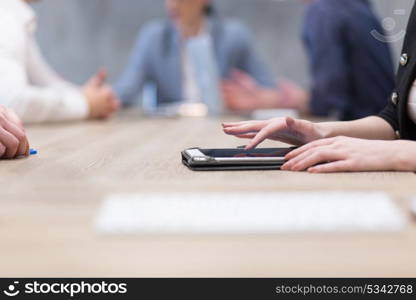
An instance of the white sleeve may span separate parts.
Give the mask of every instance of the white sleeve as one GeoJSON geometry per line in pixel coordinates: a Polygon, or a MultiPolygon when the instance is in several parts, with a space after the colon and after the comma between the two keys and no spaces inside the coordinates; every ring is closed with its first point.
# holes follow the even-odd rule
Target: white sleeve
{"type": "Polygon", "coordinates": [[[86,100],[79,89],[67,83],[54,74],[43,60],[39,52],[35,43],[19,24],[10,19],[3,19],[0,23],[0,75],[0,103],[6,106],[14,109],[24,122],[34,123],[45,122],[78,120],[86,118],[88,114],[88,108],[86,100]]]}

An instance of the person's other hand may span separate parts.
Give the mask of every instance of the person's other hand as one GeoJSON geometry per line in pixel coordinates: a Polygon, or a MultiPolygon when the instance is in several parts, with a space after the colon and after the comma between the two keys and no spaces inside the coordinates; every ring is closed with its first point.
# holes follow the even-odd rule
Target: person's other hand
{"type": "Polygon", "coordinates": [[[29,145],[23,125],[23,124],[14,112],[0,105],[0,158],[15,158],[19,156],[29,156],[29,145]]]}
{"type": "Polygon", "coordinates": [[[235,111],[249,112],[258,109],[296,109],[303,113],[308,113],[309,103],[310,96],[308,92],[293,82],[286,79],[279,80],[275,88],[265,88],[256,83],[256,81],[245,72],[238,70],[234,70],[231,74],[230,79],[224,81],[222,87],[225,104],[228,109],[235,111]]]}
{"type": "Polygon", "coordinates": [[[281,79],[278,83],[278,87],[280,94],[280,107],[287,108],[296,109],[302,113],[309,113],[309,108],[310,96],[308,92],[304,89],[295,83],[289,80],[285,79],[281,79]]]}
{"type": "Polygon", "coordinates": [[[120,103],[110,86],[106,84],[107,74],[105,71],[99,71],[96,75],[91,78],[83,87],[83,92],[86,98],[89,105],[89,119],[101,119],[110,117],[113,113],[119,109],[120,103]]]}
{"type": "Polygon", "coordinates": [[[250,143],[247,145],[246,149],[251,149],[256,147],[265,140],[268,139],[275,140],[298,146],[303,145],[312,141],[324,138],[326,135],[324,128],[318,123],[314,123],[304,120],[298,120],[288,117],[286,118],[279,118],[263,121],[248,121],[233,123],[222,123],[223,129],[226,134],[233,135],[240,138],[251,139],[250,143]]]}
{"type": "Polygon", "coordinates": [[[262,87],[256,83],[256,81],[247,74],[238,70],[234,70],[228,80],[224,80],[222,84],[222,89],[225,105],[229,110],[241,112],[250,112],[257,109],[268,108],[272,108],[276,107],[279,101],[279,94],[276,89],[266,88],[262,87]]]}
{"type": "Polygon", "coordinates": [[[336,137],[334,138],[324,139],[312,142],[300,148],[293,151],[286,156],[287,162],[281,170],[302,171],[306,170],[312,173],[319,173],[372,171],[416,171],[416,142],[408,141],[381,141],[367,140],[344,137],[336,137]]]}

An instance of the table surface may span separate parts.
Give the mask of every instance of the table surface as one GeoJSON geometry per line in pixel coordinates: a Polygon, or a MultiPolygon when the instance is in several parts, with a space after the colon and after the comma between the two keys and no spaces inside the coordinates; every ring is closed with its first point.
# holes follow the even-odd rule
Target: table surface
{"type": "Polygon", "coordinates": [[[392,195],[404,209],[408,212],[408,198],[416,194],[416,179],[414,173],[351,173],[318,175],[275,171],[254,171],[203,173],[191,172],[181,164],[180,151],[189,147],[236,147],[244,142],[222,135],[219,120],[187,119],[144,119],[130,112],[107,122],[94,122],[28,127],[28,133],[33,147],[39,149],[39,155],[26,159],[1,162],[0,173],[0,239],[2,243],[0,250],[0,277],[20,277],[24,276],[49,277],[61,276],[124,277],[148,276],[155,277],[179,276],[218,277],[299,277],[416,276],[416,226],[412,221],[404,232],[385,234],[334,234],[218,235],[148,235],[110,236],[97,233],[91,225],[104,196],[113,193],[130,193],[146,191],[182,192],[279,191],[385,191],[392,195]]]}

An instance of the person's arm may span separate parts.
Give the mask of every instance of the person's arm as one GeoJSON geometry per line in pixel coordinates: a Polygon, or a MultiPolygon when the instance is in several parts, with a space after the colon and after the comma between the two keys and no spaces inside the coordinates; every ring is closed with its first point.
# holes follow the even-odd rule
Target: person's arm
{"type": "Polygon", "coordinates": [[[237,44],[237,48],[239,48],[240,59],[238,63],[237,68],[238,68],[246,73],[256,81],[256,83],[264,87],[275,88],[275,82],[272,75],[270,71],[267,67],[265,63],[260,57],[255,47],[255,41],[250,31],[243,25],[237,22],[235,22],[229,25],[234,27],[234,40],[237,44]]]}
{"type": "Polygon", "coordinates": [[[32,85],[40,87],[50,87],[66,89],[74,89],[79,91],[81,88],[65,80],[56,73],[45,60],[37,43],[32,35],[29,39],[27,46],[27,61],[26,66],[27,74],[28,78],[32,85]]]}
{"type": "Polygon", "coordinates": [[[237,137],[251,140],[247,146],[247,149],[254,148],[267,139],[276,140],[295,145],[300,146],[317,140],[340,136],[376,140],[391,140],[395,139],[395,134],[393,129],[388,122],[381,118],[374,116],[354,121],[314,123],[306,120],[298,120],[290,118],[279,118],[263,121],[249,121],[233,123],[223,123],[223,129],[226,134],[233,135],[237,137]]]}
{"type": "Polygon", "coordinates": [[[88,105],[80,91],[73,89],[61,89],[53,87],[39,87],[33,86],[29,83],[25,69],[19,62],[8,59],[0,55],[0,70],[7,70],[4,77],[0,81],[0,101],[4,104],[14,109],[24,122],[36,123],[50,121],[64,121],[84,119],[88,116],[88,105]]]}
{"type": "Polygon", "coordinates": [[[149,76],[148,63],[148,49],[153,38],[158,31],[156,30],[157,24],[153,24],[143,29],[139,34],[135,45],[129,59],[126,67],[121,76],[115,85],[115,90],[123,105],[127,106],[132,105],[137,98],[149,76]]]}
{"type": "Polygon", "coordinates": [[[22,56],[26,54],[28,59],[32,59],[30,42],[27,37],[27,33],[12,18],[3,18],[0,22],[0,33],[5,33],[0,39],[0,70],[3,75],[0,81],[0,102],[6,106],[14,109],[24,122],[38,122],[51,121],[74,120],[86,118],[88,114],[88,106],[80,91],[73,89],[49,87],[50,86],[33,86],[30,81],[31,77],[35,77],[36,73],[27,74],[34,70],[28,70],[28,67],[22,56]]]}
{"type": "Polygon", "coordinates": [[[395,140],[395,132],[398,128],[397,115],[397,107],[391,103],[389,104],[378,117],[371,117],[356,121],[348,122],[321,123],[326,128],[327,136],[322,139],[316,140],[290,153],[286,158],[289,161],[281,168],[285,170],[298,171],[307,170],[314,173],[324,173],[354,171],[416,171],[416,142],[404,140],[395,140]],[[352,136],[357,138],[344,137],[346,136],[352,136]]]}
{"type": "Polygon", "coordinates": [[[416,142],[409,141],[395,140],[394,131],[390,124],[380,117],[369,117],[358,121],[344,122],[313,123],[305,120],[296,120],[289,118],[275,119],[267,121],[251,121],[235,123],[223,123],[224,132],[241,138],[251,139],[246,148],[247,150],[256,147],[266,139],[276,140],[299,146],[301,147],[289,153],[286,157],[287,162],[281,170],[300,171],[307,170],[313,173],[351,171],[380,171],[385,170],[416,171],[416,142]]]}
{"type": "Polygon", "coordinates": [[[398,107],[391,101],[389,101],[387,106],[384,109],[379,115],[379,117],[386,121],[391,127],[394,131],[398,131],[399,130],[398,107]]]}
{"type": "Polygon", "coordinates": [[[54,116],[39,120],[36,122],[53,121],[61,121],[83,119],[87,117],[91,119],[104,119],[112,115],[119,107],[119,102],[110,86],[106,82],[108,76],[106,70],[101,70],[93,76],[81,87],[64,80],[48,65],[44,59],[36,42],[33,39],[29,44],[28,54],[27,73],[31,84],[38,87],[52,89],[62,94],[63,102],[61,114],[57,114],[54,116]],[[87,105],[87,115],[84,114],[84,109],[87,105]],[[78,110],[82,109],[82,113],[78,110]]]}
{"type": "Polygon", "coordinates": [[[347,47],[343,36],[344,32],[343,24],[339,17],[326,10],[317,5],[312,4],[309,9],[305,18],[306,34],[306,49],[309,57],[312,80],[310,106],[310,110],[313,115],[321,116],[338,115],[345,110],[349,103],[350,99],[348,84],[349,80],[348,76],[347,47]]]}
{"type": "Polygon", "coordinates": [[[317,125],[321,127],[325,133],[324,138],[334,137],[339,136],[345,136],[357,138],[376,140],[393,140],[396,138],[394,129],[392,127],[387,121],[380,117],[374,116],[369,117],[358,120],[345,122],[331,122],[321,123],[317,125]]]}

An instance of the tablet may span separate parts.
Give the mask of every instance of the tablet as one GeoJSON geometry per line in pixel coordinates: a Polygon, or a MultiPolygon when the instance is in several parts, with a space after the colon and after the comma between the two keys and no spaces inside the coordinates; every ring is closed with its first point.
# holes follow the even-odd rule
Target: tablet
{"type": "Polygon", "coordinates": [[[266,169],[273,170],[278,170],[286,161],[285,156],[296,148],[262,148],[250,150],[238,149],[212,149],[190,148],[182,152],[182,162],[188,167],[193,170],[262,170],[266,169]]]}

